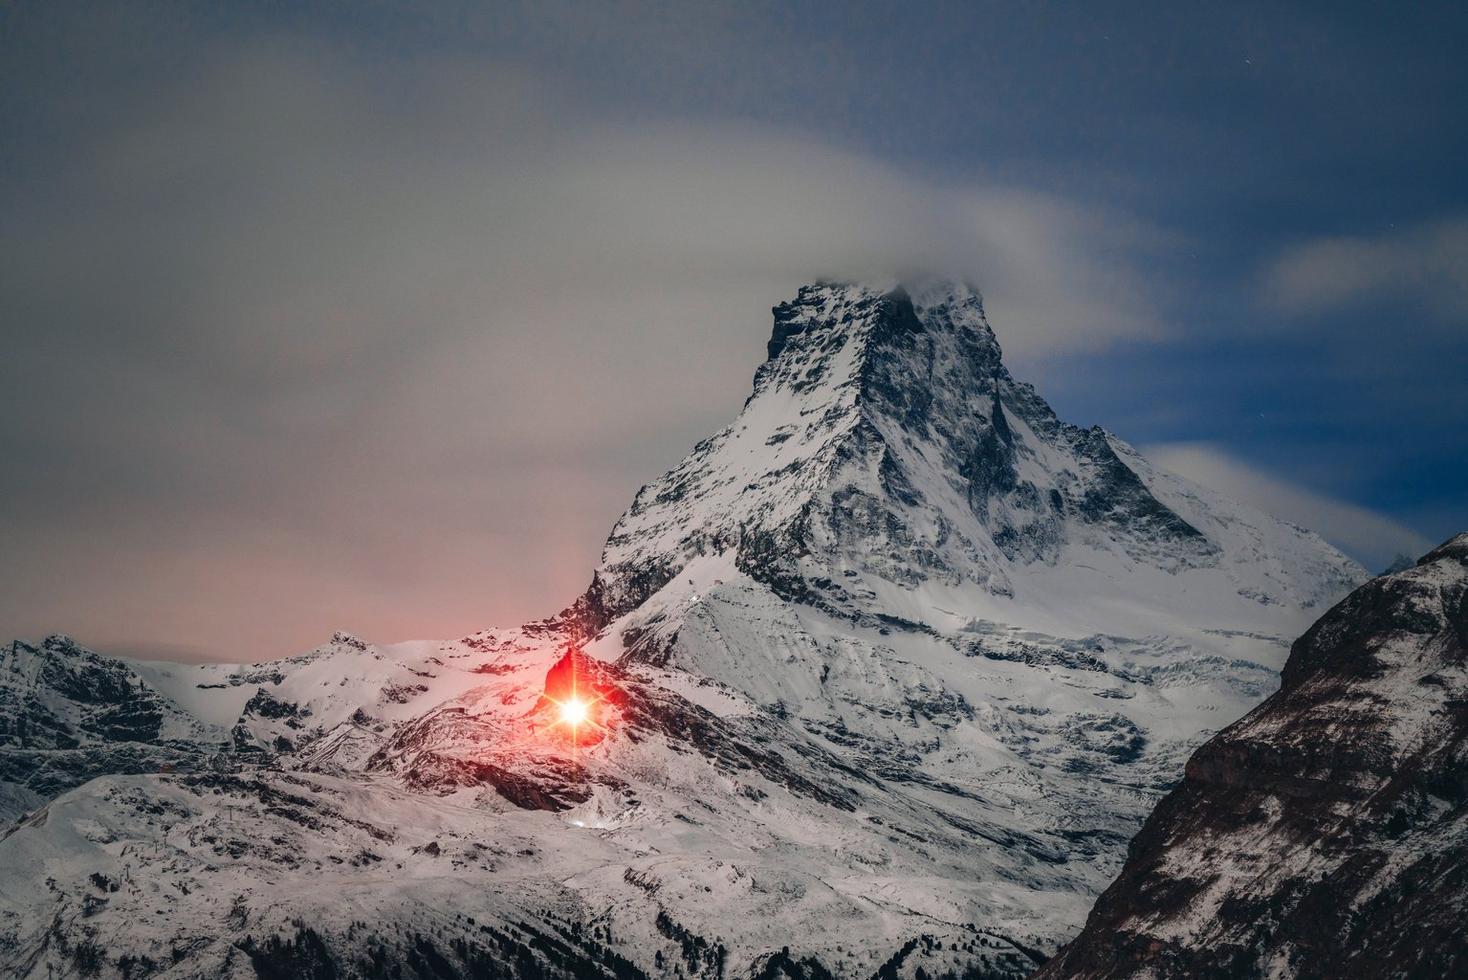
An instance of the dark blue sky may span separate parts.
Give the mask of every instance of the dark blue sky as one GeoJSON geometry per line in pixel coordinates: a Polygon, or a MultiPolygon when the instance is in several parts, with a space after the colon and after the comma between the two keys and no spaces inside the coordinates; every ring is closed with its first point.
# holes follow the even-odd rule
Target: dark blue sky
{"type": "Polygon", "coordinates": [[[582,586],[604,534],[634,490],[737,411],[769,330],[768,309],[806,279],[935,268],[976,282],[1014,365],[1075,423],[1099,422],[1181,471],[1310,525],[1373,566],[1468,527],[1468,98],[1468,16],[1461,5],[1097,4],[41,4],[7,7],[0,27],[0,313],[6,332],[0,440],[9,471],[0,528],[7,543],[0,626],[7,635],[63,630],[116,650],[253,658],[290,652],[344,627],[378,640],[449,634],[552,612],[582,586]]]}

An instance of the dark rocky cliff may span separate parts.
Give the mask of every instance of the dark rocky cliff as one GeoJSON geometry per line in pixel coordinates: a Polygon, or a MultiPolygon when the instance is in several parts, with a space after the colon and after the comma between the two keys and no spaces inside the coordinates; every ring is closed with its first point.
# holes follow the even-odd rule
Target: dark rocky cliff
{"type": "Polygon", "coordinates": [[[1184,783],[1161,803],[1133,842],[1122,876],[1102,895],[1083,933],[1037,975],[1037,980],[1127,977],[1433,978],[1468,975],[1468,943],[1462,928],[1468,908],[1468,533],[1447,541],[1411,568],[1375,579],[1350,594],[1294,644],[1279,693],[1199,749],[1188,764],[1184,783]]]}

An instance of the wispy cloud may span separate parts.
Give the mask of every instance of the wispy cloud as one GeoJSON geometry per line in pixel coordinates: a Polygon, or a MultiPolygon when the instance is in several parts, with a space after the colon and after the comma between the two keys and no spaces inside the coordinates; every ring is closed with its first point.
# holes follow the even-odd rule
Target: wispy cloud
{"type": "Polygon", "coordinates": [[[1454,216],[1375,236],[1327,237],[1304,242],[1284,251],[1269,264],[1263,276],[1262,289],[1266,299],[1287,312],[1312,314],[1336,311],[1364,301],[1386,298],[1412,303],[1443,319],[1461,322],[1468,317],[1468,217],[1454,216]]]}
{"type": "Polygon", "coordinates": [[[1416,531],[1373,510],[1291,482],[1285,478],[1265,472],[1211,443],[1182,442],[1149,445],[1142,449],[1147,457],[1167,470],[1261,510],[1314,531],[1375,572],[1385,568],[1399,553],[1417,557],[1434,543],[1416,531]]]}
{"type": "Polygon", "coordinates": [[[210,51],[190,85],[119,94],[109,123],[81,136],[67,164],[10,197],[0,235],[0,320],[15,326],[0,377],[16,408],[0,418],[0,449],[20,460],[8,485],[7,541],[33,543],[0,582],[0,620],[25,633],[65,627],[87,638],[139,644],[116,623],[152,624],[177,642],[237,656],[286,653],[342,626],[378,639],[441,634],[552,612],[583,585],[605,532],[637,487],[734,414],[764,349],[771,307],[809,279],[945,271],[983,286],[1005,346],[1022,355],[1162,333],[1157,296],[1140,269],[1163,236],[1142,222],[1089,203],[1007,186],[953,183],[903,169],[807,133],[728,122],[608,121],[519,68],[425,55],[369,65],[336,49],[292,41],[210,51]],[[82,569],[60,593],[50,586],[65,567],[82,569]]]}

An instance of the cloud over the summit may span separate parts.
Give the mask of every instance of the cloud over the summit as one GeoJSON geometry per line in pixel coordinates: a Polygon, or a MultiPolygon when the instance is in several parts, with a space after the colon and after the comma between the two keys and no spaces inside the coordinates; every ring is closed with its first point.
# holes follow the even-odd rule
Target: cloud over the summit
{"type": "Polygon", "coordinates": [[[375,640],[438,635],[549,612],[583,586],[604,534],[638,487],[735,414],[769,336],[769,308],[814,278],[950,273],[979,286],[1016,374],[1037,380],[1065,417],[1108,424],[1134,442],[1211,439],[1256,459],[1349,475],[1341,495],[1374,500],[1438,533],[1461,528],[1465,397],[1456,373],[1463,350],[1458,239],[1461,209],[1461,53],[1430,12],[1221,12],[942,3],[886,5],[723,4],[141,4],[18,4],[0,34],[0,320],[7,332],[0,372],[0,457],[8,466],[0,522],[0,637],[65,630],[92,644],[136,651],[165,642],[229,658],[291,653],[342,627],[375,640]],[[1342,242],[1311,239],[1327,230],[1389,228],[1417,229],[1342,242]],[[1293,241],[1266,278],[1259,290],[1260,258],[1293,241]]]}
{"type": "Polygon", "coordinates": [[[426,56],[370,65],[335,48],[293,41],[210,49],[190,85],[119,90],[98,127],[81,135],[66,165],[12,188],[0,237],[0,319],[16,326],[0,376],[16,407],[0,419],[0,447],[26,462],[10,479],[9,542],[36,546],[5,577],[0,619],[26,634],[60,623],[90,641],[137,645],[106,623],[151,623],[179,642],[237,657],[284,653],[316,641],[322,604],[343,610],[332,624],[379,639],[439,634],[551,612],[583,585],[605,532],[637,487],[734,414],[764,349],[770,309],[806,280],[929,271],[964,276],[983,288],[1006,348],[1020,356],[1162,333],[1157,299],[1139,267],[1163,237],[1144,223],[1087,203],[1011,187],[943,182],[801,132],[729,122],[608,121],[522,68],[426,56]],[[64,575],[108,597],[79,612],[46,583],[64,575]],[[362,620],[352,597],[393,592],[362,620]],[[278,610],[267,625],[250,609],[278,610]]]}

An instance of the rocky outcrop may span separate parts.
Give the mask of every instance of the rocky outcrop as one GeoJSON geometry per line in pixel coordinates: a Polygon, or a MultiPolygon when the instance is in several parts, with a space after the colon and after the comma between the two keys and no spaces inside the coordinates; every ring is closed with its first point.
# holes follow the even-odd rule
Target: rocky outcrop
{"type": "Polygon", "coordinates": [[[54,635],[35,645],[16,640],[0,654],[0,823],[6,823],[64,791],[104,773],[150,772],[194,764],[220,748],[223,733],[195,720],[154,689],[126,662],[87,651],[66,636],[54,635]]]}
{"type": "Polygon", "coordinates": [[[1161,803],[1132,844],[1123,874],[1102,896],[1081,935],[1036,976],[1045,980],[1146,976],[1158,978],[1307,978],[1448,977],[1468,974],[1468,948],[1461,929],[1468,910],[1468,534],[1458,535],[1412,566],[1370,581],[1334,607],[1294,644],[1278,694],[1196,751],[1181,786],[1161,803]]]}

